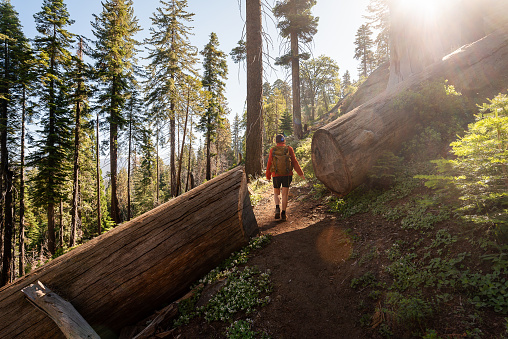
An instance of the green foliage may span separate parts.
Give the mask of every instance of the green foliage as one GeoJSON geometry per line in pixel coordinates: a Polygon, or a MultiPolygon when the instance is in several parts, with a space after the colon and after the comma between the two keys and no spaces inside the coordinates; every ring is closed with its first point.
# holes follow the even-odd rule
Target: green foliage
{"type": "Polygon", "coordinates": [[[258,269],[246,267],[242,270],[233,269],[228,276],[228,280],[223,288],[211,298],[207,305],[200,310],[207,321],[224,321],[229,320],[238,312],[242,311],[248,314],[253,312],[255,307],[266,305],[270,300],[269,296],[262,296],[271,292],[270,273],[261,273],[258,269]]]}
{"type": "Polygon", "coordinates": [[[408,115],[417,118],[418,123],[414,126],[414,130],[416,137],[404,144],[402,154],[405,157],[406,161],[413,160],[431,159],[443,153],[443,146],[447,144],[453,140],[457,134],[462,133],[465,124],[471,117],[468,107],[467,99],[463,97],[450,85],[444,80],[423,83],[417,91],[407,91],[400,94],[392,102],[392,109],[404,112],[404,115],[408,115]]]}
{"type": "Polygon", "coordinates": [[[260,333],[253,331],[251,327],[251,323],[247,320],[237,320],[228,327],[226,331],[226,339],[253,339],[259,337],[264,339],[268,339],[270,337],[265,333],[260,333]]]}
{"type": "Polygon", "coordinates": [[[487,222],[497,225],[497,231],[500,238],[508,239],[508,169],[506,162],[508,155],[508,96],[500,94],[493,99],[482,105],[474,123],[470,124],[465,136],[452,143],[452,151],[456,158],[452,160],[443,160],[435,162],[438,174],[420,177],[426,179],[428,187],[446,188],[453,187],[452,194],[458,192],[459,197],[460,211],[470,219],[477,222],[487,222]]]}
{"type": "Polygon", "coordinates": [[[365,288],[371,286],[376,286],[377,284],[377,280],[374,274],[370,271],[369,271],[365,273],[365,274],[358,278],[354,278],[351,280],[350,287],[355,288],[353,289],[360,288],[365,288]]]}
{"type": "Polygon", "coordinates": [[[287,136],[291,135],[293,132],[293,126],[292,115],[290,111],[289,110],[285,110],[282,115],[279,128],[280,133],[281,133],[287,136]]]}
{"type": "Polygon", "coordinates": [[[259,237],[253,238],[248,245],[239,251],[234,253],[219,266],[210,272],[198,282],[204,285],[211,284],[219,280],[225,279],[226,283],[209,301],[206,305],[199,308],[195,308],[195,304],[199,297],[197,294],[185,307],[180,309],[180,316],[175,322],[175,326],[187,323],[191,319],[197,316],[202,316],[208,321],[230,321],[234,315],[241,311],[248,313],[253,312],[255,307],[264,305],[268,303],[270,299],[268,295],[271,291],[270,272],[260,272],[257,268],[247,267],[240,269],[237,267],[247,263],[250,253],[255,250],[266,246],[270,240],[269,236],[264,235],[259,237]]]}
{"type": "Polygon", "coordinates": [[[374,42],[371,37],[372,33],[368,24],[363,24],[357,31],[356,35],[355,44],[355,53],[354,58],[360,60],[360,64],[358,67],[359,76],[366,77],[373,71],[376,64],[375,62],[374,53],[373,54],[372,49],[374,42]]]}
{"type": "Polygon", "coordinates": [[[414,326],[416,323],[421,324],[425,320],[432,316],[433,312],[430,302],[427,301],[417,296],[411,296],[407,297],[397,292],[391,292],[387,298],[387,303],[395,309],[394,312],[396,318],[399,323],[409,326],[414,326]]]}
{"type": "Polygon", "coordinates": [[[472,273],[462,277],[461,282],[465,288],[469,290],[472,295],[471,302],[479,307],[493,307],[495,311],[504,314],[508,314],[508,246],[499,247],[499,252],[494,254],[484,255],[481,259],[492,262],[492,272],[484,274],[482,272],[472,273]]]}

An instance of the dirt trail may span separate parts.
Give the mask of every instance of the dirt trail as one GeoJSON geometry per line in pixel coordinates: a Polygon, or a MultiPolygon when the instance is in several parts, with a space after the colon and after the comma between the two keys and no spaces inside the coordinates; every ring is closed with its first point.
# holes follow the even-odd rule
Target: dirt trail
{"type": "Polygon", "coordinates": [[[332,214],[327,212],[328,208],[310,196],[310,187],[291,188],[287,221],[275,221],[274,216],[274,207],[271,192],[266,192],[254,210],[261,234],[271,234],[273,238],[270,244],[249,261],[249,265],[256,266],[263,270],[269,269],[272,273],[271,277],[274,288],[271,302],[260,310],[259,314],[252,318],[255,329],[267,332],[272,338],[364,338],[365,334],[359,326],[354,304],[358,299],[356,292],[349,288],[349,282],[354,270],[351,261],[347,261],[352,251],[351,241],[345,231],[346,227],[332,214]]]}

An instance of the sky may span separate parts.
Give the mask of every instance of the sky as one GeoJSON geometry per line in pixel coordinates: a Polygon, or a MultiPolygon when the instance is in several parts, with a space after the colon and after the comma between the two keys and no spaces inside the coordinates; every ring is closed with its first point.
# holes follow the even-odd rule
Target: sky
{"type": "MultiPolygon", "coordinates": [[[[226,84],[226,95],[231,110],[230,121],[237,113],[241,116],[246,106],[246,71],[244,65],[234,63],[229,56],[230,51],[234,48],[244,32],[245,8],[245,0],[188,0],[188,11],[195,14],[194,21],[188,24],[192,29],[191,43],[201,51],[208,42],[210,33],[215,32],[218,37],[220,44],[219,48],[228,55],[228,63],[229,75],[226,84]]],[[[365,21],[363,16],[370,0],[318,0],[312,11],[313,15],[319,17],[318,31],[314,38],[311,52],[313,57],[325,55],[335,60],[340,68],[341,77],[348,69],[353,79],[357,78],[357,67],[359,63],[354,57],[354,42],[356,31],[365,21]]],[[[94,39],[90,23],[93,19],[93,14],[98,15],[102,10],[101,0],[64,0],[71,18],[76,22],[67,28],[70,32],[94,39]]],[[[11,3],[19,14],[24,33],[27,38],[33,38],[37,35],[33,15],[41,10],[43,0],[11,0],[11,3]]],[[[141,41],[149,36],[150,18],[155,10],[160,4],[159,0],[133,0],[134,6],[134,15],[138,18],[140,27],[143,29],[136,38],[141,41]]],[[[266,16],[263,20],[263,27],[270,37],[271,43],[265,49],[273,60],[281,54],[280,50],[281,40],[277,33],[275,19],[266,16]]],[[[266,81],[273,83],[278,78],[290,81],[289,73],[276,66],[275,70],[271,67],[265,66],[264,76],[266,81]]],[[[270,6],[274,4],[275,0],[262,0],[270,6]]]]}

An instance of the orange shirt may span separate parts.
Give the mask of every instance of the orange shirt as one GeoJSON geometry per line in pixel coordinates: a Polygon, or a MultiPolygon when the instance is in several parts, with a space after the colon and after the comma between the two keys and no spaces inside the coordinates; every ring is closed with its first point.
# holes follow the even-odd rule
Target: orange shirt
{"type": "MultiPolygon", "coordinates": [[[[301,176],[303,176],[303,172],[295,156],[293,148],[291,146],[287,146],[288,148],[292,163],[293,166],[297,173],[301,176]]],[[[266,171],[266,177],[268,181],[269,179],[270,181],[271,177],[281,176],[274,173],[270,172],[270,168],[273,160],[273,158],[272,154],[273,148],[270,150],[266,171]]],[[[286,146],[284,141],[281,143],[277,143],[277,146],[286,146]]],[[[292,172],[291,175],[293,174],[292,172]]]]}

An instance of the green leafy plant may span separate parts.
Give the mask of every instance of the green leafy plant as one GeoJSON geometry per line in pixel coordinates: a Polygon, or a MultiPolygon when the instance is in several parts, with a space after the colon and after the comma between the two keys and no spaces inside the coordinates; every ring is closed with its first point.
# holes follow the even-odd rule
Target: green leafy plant
{"type": "Polygon", "coordinates": [[[404,296],[398,292],[394,292],[389,294],[387,301],[387,303],[395,309],[394,313],[396,318],[399,323],[407,325],[409,327],[413,326],[415,323],[420,324],[426,319],[430,317],[433,313],[433,310],[429,302],[417,296],[404,296]]]}

